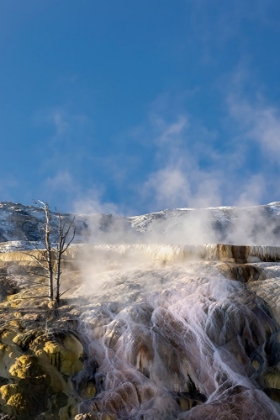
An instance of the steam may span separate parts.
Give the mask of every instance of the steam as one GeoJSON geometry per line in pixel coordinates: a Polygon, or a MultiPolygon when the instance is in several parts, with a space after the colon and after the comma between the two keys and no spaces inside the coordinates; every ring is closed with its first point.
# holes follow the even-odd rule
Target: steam
{"type": "Polygon", "coordinates": [[[275,107],[265,103],[265,98],[258,98],[254,105],[251,103],[243,96],[236,94],[231,94],[228,99],[228,102],[230,113],[234,119],[239,122],[244,129],[248,138],[260,144],[264,153],[269,155],[270,159],[274,160],[276,157],[275,153],[279,153],[280,149],[280,142],[279,144],[280,134],[279,110],[275,107]]]}
{"type": "MultiPolygon", "coordinates": [[[[96,214],[88,217],[91,234],[88,245],[80,246],[76,259],[84,282],[76,288],[75,297],[80,297],[84,307],[80,324],[80,332],[86,343],[88,359],[80,376],[73,379],[78,383],[94,377],[97,393],[95,398],[83,400],[80,406],[80,413],[96,412],[115,415],[119,418],[143,419],[147,420],[185,418],[195,413],[200,417],[199,407],[183,411],[176,401],[186,395],[192,405],[200,404],[210,410],[214,418],[219,418],[220,409],[227,398],[233,398],[229,414],[234,415],[238,402],[233,396],[243,390],[247,403],[242,404],[241,409],[243,418],[253,418],[259,404],[262,418],[278,419],[277,409],[265,394],[256,389],[261,372],[267,364],[266,344],[268,339],[278,330],[276,323],[264,307],[264,303],[240,283],[226,278],[222,274],[216,261],[222,250],[215,243],[259,244],[263,241],[270,243],[278,240],[275,234],[279,221],[279,202],[266,206],[239,208],[177,209],[131,217],[103,214],[96,214]],[[257,373],[252,364],[256,357],[263,362],[257,373]]],[[[279,248],[259,247],[251,248],[252,257],[264,256],[270,253],[272,257],[279,258],[279,248]]],[[[225,259],[234,261],[229,252],[225,259]]]]}
{"type": "MultiPolygon", "coordinates": [[[[277,418],[276,410],[265,395],[255,391],[262,371],[268,363],[266,342],[278,327],[263,303],[242,284],[224,277],[216,263],[219,247],[215,244],[229,244],[259,246],[251,249],[252,261],[269,252],[278,259],[279,249],[260,247],[278,245],[280,203],[263,206],[255,206],[263,200],[268,184],[263,174],[248,170],[244,179],[239,174],[248,163],[250,148],[253,144],[265,153],[266,131],[274,136],[268,147],[270,159],[278,133],[277,110],[257,110],[248,102],[237,96],[228,96],[228,116],[238,124],[238,128],[224,149],[218,148],[219,133],[206,127],[192,115],[186,112],[165,116],[163,111],[150,113],[148,137],[154,147],[155,158],[151,169],[140,183],[134,185],[135,206],[159,211],[136,216],[124,216],[120,208],[104,199],[104,190],[94,187],[90,190],[84,190],[77,185],[75,209],[86,222],[89,234],[86,245],[73,249],[83,281],[75,288],[75,296],[81,298],[84,308],[79,329],[86,343],[88,358],[81,378],[94,378],[98,394],[92,399],[84,399],[80,412],[114,413],[120,418],[142,419],[167,418],[185,418],[176,401],[184,392],[199,402],[219,406],[227,397],[225,392],[241,388],[249,395],[250,413],[245,413],[243,417],[252,418],[255,412],[254,401],[258,401],[265,411],[263,418],[277,418]],[[258,371],[252,366],[256,356],[263,362],[258,371]],[[246,121],[238,106],[238,101],[250,116],[246,121]],[[244,207],[218,207],[226,202],[244,207]]],[[[54,180],[71,186],[71,178],[63,174],[54,180]]],[[[230,263],[235,260],[228,255],[230,263]]]]}
{"type": "MultiPolygon", "coordinates": [[[[159,97],[151,105],[145,120],[139,126],[129,128],[126,133],[122,133],[124,144],[133,143],[135,152],[126,152],[120,155],[96,156],[92,157],[95,167],[95,180],[88,177],[86,183],[79,180],[82,162],[89,158],[79,151],[76,162],[66,154],[62,155],[63,164],[58,165],[54,146],[48,166],[48,176],[43,185],[50,202],[59,194],[63,194],[67,203],[73,204],[72,209],[80,213],[100,213],[124,215],[135,215],[145,212],[160,211],[167,208],[202,208],[228,205],[235,206],[252,206],[278,199],[280,191],[276,174],[280,171],[276,156],[279,149],[279,109],[256,91],[253,95],[244,95],[249,78],[244,69],[240,65],[229,78],[220,81],[224,91],[221,100],[224,105],[224,110],[214,129],[209,122],[201,120],[190,106],[182,103],[182,95],[174,95],[171,91],[159,97]],[[108,198],[112,189],[122,197],[120,203],[108,198]],[[138,162],[145,160],[146,156],[150,157],[144,166],[138,162]],[[103,172],[103,179],[99,178],[103,172]]],[[[77,115],[72,115],[61,109],[54,109],[44,120],[53,127],[54,133],[52,143],[63,142],[75,128],[71,141],[84,131],[87,118],[77,115]]],[[[188,102],[198,94],[195,90],[185,94],[188,102]]]]}
{"type": "Polygon", "coordinates": [[[213,244],[256,245],[279,246],[280,220],[280,203],[272,203],[264,206],[238,207],[219,207],[199,209],[181,208],[152,213],[138,216],[126,217],[120,215],[96,213],[89,215],[79,215],[78,218],[87,222],[87,240],[89,244],[145,244],[194,245],[213,244]]]}
{"type": "MultiPolygon", "coordinates": [[[[251,362],[243,347],[248,339],[251,346],[261,349],[268,333],[272,334],[277,328],[272,319],[260,309],[258,301],[248,293],[241,283],[229,280],[222,276],[214,263],[199,263],[193,262],[162,265],[139,258],[140,253],[124,252],[127,247],[113,246],[106,250],[111,253],[111,259],[107,260],[96,249],[92,254],[100,264],[95,266],[95,271],[87,274],[87,283],[78,291],[83,295],[87,295],[90,301],[87,311],[82,315],[80,331],[87,341],[89,358],[85,368],[89,376],[94,360],[99,367],[95,375],[99,392],[95,399],[86,401],[81,404],[81,413],[97,410],[104,413],[117,413],[119,417],[132,419],[177,418],[181,411],[172,396],[185,392],[210,405],[213,400],[217,404],[226,389],[242,386],[249,392],[254,392],[255,386],[250,377],[254,372],[251,367],[251,362]],[[232,336],[233,332],[232,327],[240,340],[238,351],[232,336]],[[257,344],[250,335],[251,327],[256,329],[257,344]],[[244,364],[239,363],[238,358],[241,353],[244,364]],[[98,385],[98,379],[102,378],[102,385],[98,385]],[[251,303],[247,305],[248,298],[251,303]]],[[[277,413],[265,395],[260,395],[261,402],[271,416],[277,413]]],[[[142,249],[149,250],[149,246],[142,245],[142,249]]]]}

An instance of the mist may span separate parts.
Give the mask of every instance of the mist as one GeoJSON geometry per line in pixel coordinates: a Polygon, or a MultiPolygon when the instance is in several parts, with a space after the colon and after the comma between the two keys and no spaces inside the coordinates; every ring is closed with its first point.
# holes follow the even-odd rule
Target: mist
{"type": "Polygon", "coordinates": [[[268,205],[245,207],[222,207],[199,209],[180,208],[136,216],[128,217],[109,214],[79,215],[79,218],[85,219],[88,227],[87,244],[131,244],[135,243],[150,244],[193,245],[213,244],[256,245],[277,246],[279,242],[280,224],[280,203],[272,203],[268,205]]]}

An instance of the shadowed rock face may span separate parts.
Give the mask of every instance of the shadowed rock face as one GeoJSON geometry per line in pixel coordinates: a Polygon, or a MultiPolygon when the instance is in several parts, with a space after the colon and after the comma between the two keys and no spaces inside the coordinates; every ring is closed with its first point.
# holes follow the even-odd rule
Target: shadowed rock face
{"type": "Polygon", "coordinates": [[[229,389],[221,395],[219,399],[210,402],[202,406],[195,407],[191,412],[183,413],[177,418],[181,420],[192,420],[203,419],[212,420],[221,419],[226,420],[247,419],[262,420],[268,418],[272,420],[276,420],[279,419],[279,415],[271,406],[272,404],[268,401],[264,401],[262,393],[257,390],[251,390],[241,386],[237,386],[229,389]]]}
{"type": "MultiPolygon", "coordinates": [[[[22,250],[32,247],[36,247],[33,243],[34,241],[37,247],[44,243],[44,230],[45,216],[42,208],[34,206],[24,206],[20,204],[12,203],[0,203],[0,252],[4,252],[7,250],[22,250]]],[[[86,239],[88,232],[88,227],[86,221],[78,216],[75,222],[76,231],[77,235],[76,240],[78,243],[82,238],[86,239]]],[[[57,242],[58,217],[58,213],[54,212],[50,212],[51,216],[50,224],[51,230],[51,239],[53,242],[57,242]]],[[[69,222],[74,216],[70,214],[63,214],[64,220],[69,222]]]]}

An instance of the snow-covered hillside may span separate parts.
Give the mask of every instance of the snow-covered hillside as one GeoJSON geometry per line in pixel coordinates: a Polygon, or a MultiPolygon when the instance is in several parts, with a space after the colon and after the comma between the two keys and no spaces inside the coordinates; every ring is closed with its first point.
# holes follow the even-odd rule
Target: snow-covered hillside
{"type": "MultiPolygon", "coordinates": [[[[261,245],[280,246],[280,201],[266,205],[250,207],[223,207],[199,209],[191,209],[187,208],[161,211],[138,216],[128,217],[106,214],[65,214],[66,219],[70,219],[75,215],[76,236],[75,243],[91,242],[96,244],[101,243],[160,243],[184,245],[188,244],[223,243],[249,245],[261,245]]],[[[0,204],[0,236],[1,250],[23,249],[28,246],[28,241],[42,242],[43,238],[42,226],[44,222],[44,211],[36,206],[26,206],[16,203],[5,202],[0,204]]],[[[53,212],[52,219],[53,233],[57,222],[57,213],[53,212]]]]}

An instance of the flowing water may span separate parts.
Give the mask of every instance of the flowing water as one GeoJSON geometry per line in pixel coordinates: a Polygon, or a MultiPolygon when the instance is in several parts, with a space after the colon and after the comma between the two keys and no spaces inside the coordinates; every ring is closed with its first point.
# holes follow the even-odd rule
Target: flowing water
{"type": "Polygon", "coordinates": [[[279,404],[267,396],[272,390],[265,381],[265,372],[277,368],[280,345],[271,344],[278,331],[278,327],[266,303],[254,293],[250,291],[245,283],[228,279],[221,273],[219,260],[243,262],[251,258],[279,258],[279,249],[270,248],[211,246],[189,247],[138,245],[126,246],[103,246],[89,248],[83,260],[81,268],[84,274],[85,282],[79,291],[80,296],[87,296],[88,303],[81,317],[80,332],[85,342],[88,356],[83,369],[74,379],[76,389],[82,393],[90,384],[96,388],[96,395],[92,397],[84,392],[80,413],[95,413],[96,418],[127,419],[151,420],[156,419],[257,419],[280,419],[279,404]]]}

